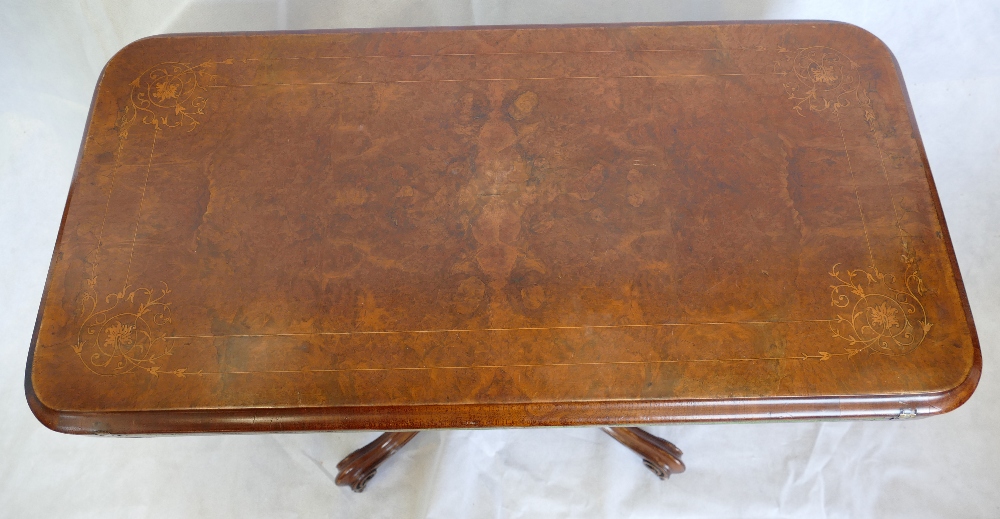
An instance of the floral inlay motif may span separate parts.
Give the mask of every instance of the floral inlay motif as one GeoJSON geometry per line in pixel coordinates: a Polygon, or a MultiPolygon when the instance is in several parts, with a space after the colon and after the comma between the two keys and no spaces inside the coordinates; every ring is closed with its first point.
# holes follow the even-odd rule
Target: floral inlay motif
{"type": "Polygon", "coordinates": [[[130,349],[134,342],[132,338],[132,332],[136,327],[132,325],[126,325],[120,322],[116,322],[113,326],[109,326],[104,330],[107,335],[103,345],[107,348],[126,348],[130,349]]]}
{"type": "Polygon", "coordinates": [[[839,78],[834,74],[832,66],[824,65],[816,65],[811,69],[813,81],[828,84],[832,84],[839,78]]]}
{"type": "Polygon", "coordinates": [[[849,312],[836,315],[830,326],[834,337],[847,341],[850,347],[845,350],[849,357],[864,351],[888,355],[898,355],[909,353],[922,342],[933,325],[928,319],[925,309],[919,299],[926,291],[913,255],[904,255],[905,270],[900,284],[895,275],[883,273],[874,266],[864,269],[854,269],[841,272],[837,263],[828,274],[836,281],[831,287],[831,305],[849,312]]]}
{"type": "MultiPolygon", "coordinates": [[[[130,83],[131,89],[128,100],[117,122],[119,137],[119,155],[130,130],[137,120],[145,124],[154,126],[158,130],[168,128],[188,127],[188,131],[194,130],[199,124],[198,116],[203,114],[208,101],[203,95],[214,82],[217,76],[211,73],[218,63],[209,61],[195,66],[186,63],[174,62],[161,63],[149,69],[130,83]]],[[[232,64],[234,60],[230,59],[220,63],[232,64]]]]}
{"type": "Polygon", "coordinates": [[[127,285],[118,292],[106,295],[102,304],[93,292],[97,280],[92,278],[87,281],[90,290],[83,293],[81,310],[84,316],[77,343],[73,348],[74,352],[93,373],[101,375],[119,375],[141,370],[154,376],[163,373],[182,377],[189,373],[183,367],[166,371],[160,366],[161,361],[172,354],[171,348],[160,330],[171,322],[170,304],[164,300],[171,292],[165,283],[161,289],[133,288],[127,285]]]}
{"type": "Polygon", "coordinates": [[[177,84],[169,84],[166,82],[161,82],[156,85],[156,90],[152,95],[161,102],[165,101],[168,99],[176,99],[178,86],[177,84]]]}
{"type": "Polygon", "coordinates": [[[801,116],[804,110],[819,112],[830,110],[835,113],[841,108],[851,105],[851,96],[864,105],[867,94],[861,86],[858,71],[859,65],[838,51],[827,47],[818,46],[799,49],[793,58],[790,53],[784,62],[779,61],[775,63],[775,72],[781,70],[798,80],[783,84],[789,99],[795,102],[792,108],[801,116]]]}

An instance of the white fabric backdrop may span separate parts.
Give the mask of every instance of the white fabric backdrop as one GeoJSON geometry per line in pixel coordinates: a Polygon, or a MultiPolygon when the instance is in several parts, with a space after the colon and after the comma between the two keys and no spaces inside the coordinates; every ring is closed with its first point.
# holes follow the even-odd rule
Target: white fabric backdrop
{"type": "Polygon", "coordinates": [[[0,517],[445,517],[1000,517],[1000,456],[996,372],[1000,342],[1000,247],[998,241],[1000,178],[1000,102],[1000,5],[993,1],[715,1],[711,2],[488,0],[353,0],[322,2],[281,0],[148,1],[104,0],[0,1],[0,517]],[[336,461],[375,436],[375,432],[122,439],[66,436],[46,430],[32,417],[23,396],[23,368],[37,308],[97,74],[114,52],[136,38],[170,32],[494,24],[715,20],[725,19],[828,19],[852,22],[877,34],[894,50],[901,65],[950,227],[982,343],[985,368],[978,391],[967,405],[945,416],[904,422],[798,423],[651,427],[651,431],[680,445],[689,471],[663,483],[646,471],[634,455],[594,428],[426,432],[386,463],[363,495],[333,485],[336,461]]]}

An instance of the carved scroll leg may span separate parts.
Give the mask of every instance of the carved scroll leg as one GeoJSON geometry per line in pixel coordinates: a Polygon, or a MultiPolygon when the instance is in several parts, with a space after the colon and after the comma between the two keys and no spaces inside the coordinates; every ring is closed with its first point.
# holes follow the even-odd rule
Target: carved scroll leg
{"type": "Polygon", "coordinates": [[[350,486],[353,491],[362,492],[368,482],[375,474],[379,465],[410,441],[419,431],[409,432],[388,432],[381,435],[375,440],[367,445],[353,452],[336,465],[339,471],[335,481],[338,486],[350,486]]]}
{"type": "Polygon", "coordinates": [[[644,465],[661,479],[666,479],[673,473],[683,473],[686,467],[680,459],[683,453],[673,444],[665,440],[636,427],[602,427],[601,429],[610,436],[642,457],[644,465]]]}

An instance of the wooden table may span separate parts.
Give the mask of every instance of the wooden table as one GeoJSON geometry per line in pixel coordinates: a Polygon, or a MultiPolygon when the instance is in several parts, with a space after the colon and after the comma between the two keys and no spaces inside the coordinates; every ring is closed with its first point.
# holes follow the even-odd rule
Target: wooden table
{"type": "Polygon", "coordinates": [[[890,51],[874,36],[849,24],[805,22],[762,24],[599,26],[164,36],[135,41],[112,58],[99,80],[25,370],[27,400],[41,423],[60,432],[110,435],[364,429],[393,431],[343,461],[340,482],[361,490],[380,462],[424,428],[598,425],[640,454],[661,477],[684,469],[676,446],[629,426],[649,423],[851,418],[907,418],[949,411],[968,399],[980,378],[981,357],[964,289],[901,77],[890,51]]]}

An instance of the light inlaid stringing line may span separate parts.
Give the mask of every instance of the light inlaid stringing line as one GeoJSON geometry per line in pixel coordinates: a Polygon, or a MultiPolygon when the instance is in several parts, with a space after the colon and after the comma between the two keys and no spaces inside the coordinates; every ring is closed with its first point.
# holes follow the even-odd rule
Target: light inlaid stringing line
{"type": "Polygon", "coordinates": [[[855,195],[864,232],[866,243],[871,261],[870,265],[874,267],[875,261],[870,242],[866,219],[862,206],[859,194],[859,188],[855,176],[849,151],[846,143],[846,139],[839,112],[838,111],[837,116],[838,127],[840,131],[845,153],[848,161],[848,165],[850,174],[854,188],[855,195]]]}
{"type": "Polygon", "coordinates": [[[895,218],[895,222],[899,236],[900,243],[906,253],[905,233],[901,226],[901,220],[899,212],[897,211],[896,202],[884,161],[884,157],[882,149],[880,145],[880,140],[877,131],[872,131],[874,136],[879,155],[881,167],[892,206],[895,218]]]}
{"type": "Polygon", "coordinates": [[[519,56],[542,55],[585,54],[626,54],[649,53],[698,52],[719,52],[748,51],[761,52],[756,49],[695,48],[688,49],[661,49],[589,50],[543,51],[499,52],[463,53],[456,52],[450,53],[379,55],[357,55],[351,56],[347,55],[327,56],[299,56],[260,58],[246,58],[240,61],[244,62],[255,61],[309,60],[341,60],[364,59],[395,58],[457,57],[492,56],[519,56]]]}
{"type": "Polygon", "coordinates": [[[782,76],[787,74],[783,73],[730,73],[708,74],[675,74],[641,75],[601,76],[576,76],[542,77],[494,78],[439,79],[393,80],[343,81],[311,82],[288,83],[280,82],[272,83],[209,85],[205,88],[247,88],[269,86],[308,86],[331,85],[358,85],[408,83],[487,82],[496,81],[535,81],[558,80],[588,80],[611,79],[657,79],[680,78],[716,77],[769,76],[782,76]]]}
{"type": "MultiPolygon", "coordinates": [[[[279,374],[291,374],[363,372],[412,371],[480,369],[535,368],[626,365],[627,366],[664,364],[747,362],[772,362],[790,360],[820,359],[822,355],[809,355],[804,354],[796,356],[747,358],[689,359],[673,359],[642,361],[619,361],[533,364],[523,363],[468,365],[416,366],[377,367],[365,368],[339,368],[264,370],[203,371],[185,372],[181,376],[228,375],[279,374]]],[[[849,353],[833,353],[828,356],[847,356],[849,353]]],[[[170,375],[169,371],[160,374],[170,375]]]]}
{"type": "Polygon", "coordinates": [[[149,176],[152,166],[152,159],[155,149],[159,129],[155,128],[153,133],[153,137],[145,176],[143,185],[134,228],[134,232],[130,251],[129,260],[124,285],[127,286],[130,275],[132,261],[134,254],[135,246],[139,224],[141,219],[143,205],[149,176]]]}
{"type": "Polygon", "coordinates": [[[462,333],[566,330],[575,331],[579,330],[600,329],[654,328],[690,326],[749,325],[788,324],[807,323],[830,323],[832,319],[813,319],[809,320],[740,321],[724,322],[666,323],[610,325],[572,326],[495,328],[471,329],[400,330],[366,331],[301,332],[261,334],[223,334],[219,335],[209,334],[173,335],[161,337],[165,339],[226,338],[300,337],[305,336],[335,336],[370,335],[427,334],[462,333]]]}

